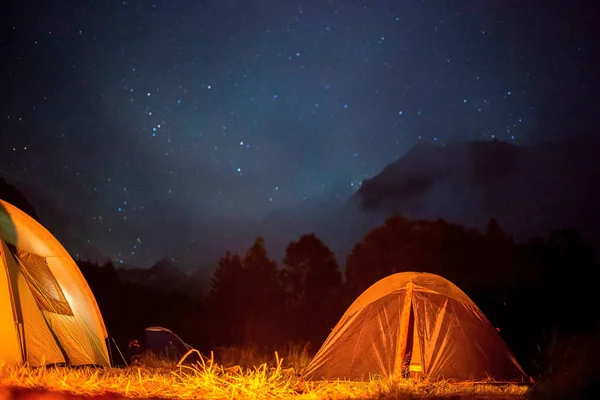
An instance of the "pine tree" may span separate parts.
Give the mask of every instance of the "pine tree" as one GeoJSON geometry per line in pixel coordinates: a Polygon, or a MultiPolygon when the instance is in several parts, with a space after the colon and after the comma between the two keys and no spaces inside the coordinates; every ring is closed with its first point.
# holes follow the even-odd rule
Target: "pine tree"
{"type": "Polygon", "coordinates": [[[282,275],[289,301],[289,306],[295,313],[297,339],[306,340],[315,344],[324,340],[327,334],[333,327],[341,315],[342,307],[340,300],[341,274],[333,252],[314,234],[302,235],[299,240],[291,243],[287,246],[282,275]]]}
{"type": "Polygon", "coordinates": [[[281,290],[279,279],[279,274],[276,263],[268,257],[263,238],[257,237],[243,259],[245,293],[246,293],[244,308],[246,312],[245,326],[244,331],[246,341],[263,346],[271,346],[277,344],[281,337],[280,317],[283,312],[281,290]]]}
{"type": "Polygon", "coordinates": [[[244,321],[244,305],[245,301],[244,280],[244,273],[240,257],[236,254],[232,255],[228,250],[225,255],[220,259],[211,279],[210,289],[208,297],[208,307],[212,330],[212,337],[217,340],[219,345],[232,345],[240,342],[242,338],[242,328],[244,321]]]}

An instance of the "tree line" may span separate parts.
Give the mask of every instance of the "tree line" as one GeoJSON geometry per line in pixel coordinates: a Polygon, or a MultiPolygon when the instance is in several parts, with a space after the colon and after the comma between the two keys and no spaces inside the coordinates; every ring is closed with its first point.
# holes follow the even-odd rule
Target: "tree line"
{"type": "Polygon", "coordinates": [[[243,255],[227,251],[218,262],[212,275],[208,295],[194,299],[178,291],[164,292],[130,283],[120,282],[113,265],[100,267],[80,262],[81,267],[96,296],[109,329],[122,342],[140,334],[147,325],[162,325],[173,329],[192,345],[203,351],[225,346],[252,344],[266,350],[272,350],[293,342],[309,343],[315,352],[352,301],[373,283],[393,273],[411,271],[435,273],[447,278],[466,292],[496,327],[524,366],[532,370],[543,369],[548,362],[547,351],[557,336],[590,331],[598,327],[599,306],[593,277],[598,266],[594,250],[575,230],[562,230],[518,245],[493,219],[483,232],[439,220],[408,220],[400,216],[392,216],[382,225],[368,232],[347,257],[343,274],[332,251],[314,234],[307,234],[289,243],[281,266],[268,256],[264,239],[258,236],[243,255]]]}

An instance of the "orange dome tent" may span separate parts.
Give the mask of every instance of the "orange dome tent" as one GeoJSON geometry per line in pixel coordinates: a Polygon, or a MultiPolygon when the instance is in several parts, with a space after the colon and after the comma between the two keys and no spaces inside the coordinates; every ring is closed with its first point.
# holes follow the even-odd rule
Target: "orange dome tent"
{"type": "Polygon", "coordinates": [[[375,283],[359,296],[342,317],[304,372],[305,379],[322,380],[337,379],[366,380],[373,376],[398,377],[418,375],[432,380],[443,379],[459,381],[478,381],[492,379],[498,381],[524,381],[527,377],[496,330],[479,309],[462,290],[447,280],[437,275],[426,273],[405,272],[389,276],[375,283]]]}
{"type": "Polygon", "coordinates": [[[34,366],[54,364],[111,366],[106,342],[107,331],[94,296],[75,262],[55,237],[30,216],[6,202],[0,200],[0,339],[0,361],[9,364],[28,364],[34,366]]]}

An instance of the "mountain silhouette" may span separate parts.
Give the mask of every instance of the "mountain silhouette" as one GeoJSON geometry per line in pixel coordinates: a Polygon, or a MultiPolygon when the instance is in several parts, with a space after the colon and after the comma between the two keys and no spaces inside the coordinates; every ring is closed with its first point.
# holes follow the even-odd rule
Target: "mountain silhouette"
{"type": "Polygon", "coordinates": [[[365,212],[383,213],[387,215],[397,213],[409,218],[443,219],[482,229],[490,218],[494,218],[518,240],[524,240],[533,236],[545,236],[548,232],[564,228],[575,228],[596,244],[600,244],[600,218],[597,210],[600,203],[600,173],[599,142],[573,140],[524,146],[497,141],[459,143],[445,146],[426,144],[418,145],[397,161],[386,166],[382,172],[363,183],[353,200],[365,212]]]}
{"type": "Polygon", "coordinates": [[[14,186],[8,183],[2,178],[0,176],[0,199],[1,199],[15,206],[23,211],[36,220],[39,221],[36,210],[29,202],[21,192],[14,186]]]}

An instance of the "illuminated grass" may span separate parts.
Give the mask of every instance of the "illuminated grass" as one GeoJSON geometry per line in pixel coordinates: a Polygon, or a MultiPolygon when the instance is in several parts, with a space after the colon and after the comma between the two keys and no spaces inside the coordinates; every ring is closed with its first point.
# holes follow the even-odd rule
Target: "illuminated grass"
{"type": "Polygon", "coordinates": [[[226,368],[216,364],[213,360],[204,358],[198,363],[190,366],[167,364],[151,368],[146,366],[105,369],[81,368],[34,368],[0,365],[0,387],[28,388],[63,392],[79,395],[92,395],[111,394],[133,398],[208,399],[266,399],[283,398],[306,399],[358,399],[413,398],[505,398],[516,399],[524,395],[527,387],[515,385],[483,385],[467,384],[455,385],[445,382],[433,384],[415,383],[408,380],[393,381],[385,379],[366,382],[300,382],[293,368],[284,369],[284,363],[276,354],[275,367],[269,367],[267,363],[251,368],[226,368]]]}

